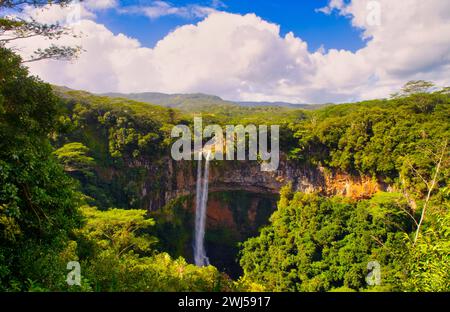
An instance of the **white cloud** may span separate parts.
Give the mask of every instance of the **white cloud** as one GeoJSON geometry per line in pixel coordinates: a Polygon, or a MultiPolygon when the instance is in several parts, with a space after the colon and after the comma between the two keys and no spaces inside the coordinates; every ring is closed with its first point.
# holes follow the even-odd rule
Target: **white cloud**
{"type": "Polygon", "coordinates": [[[320,12],[328,15],[332,13],[335,10],[342,10],[344,6],[344,4],[343,0],[330,0],[329,4],[327,6],[317,9],[316,8],[316,12],[320,12]]]}
{"type": "Polygon", "coordinates": [[[62,25],[75,23],[83,19],[95,19],[96,17],[95,11],[117,7],[118,4],[116,0],[84,0],[83,2],[77,1],[72,1],[68,6],[50,5],[44,6],[40,8],[36,8],[30,5],[25,6],[24,11],[19,15],[23,18],[31,17],[43,23],[52,24],[58,23],[62,25]]]}
{"type": "MultiPolygon", "coordinates": [[[[203,92],[237,100],[277,100],[313,103],[350,101],[387,96],[409,80],[416,79],[434,80],[441,85],[450,85],[450,0],[411,0],[407,2],[381,0],[381,24],[376,26],[367,25],[367,0],[353,0],[349,5],[336,1],[328,8],[351,18],[352,25],[364,29],[364,36],[370,39],[365,47],[355,52],[331,49],[326,53],[322,50],[312,53],[308,52],[307,43],[290,33],[281,37],[279,26],[265,21],[253,14],[241,15],[219,12],[212,13],[196,24],[179,27],[164,38],[152,49],[142,47],[138,41],[120,34],[116,36],[104,26],[86,18],[73,27],[86,35],[82,39],[65,38],[64,43],[81,44],[86,51],[77,61],[70,63],[51,61],[37,62],[30,65],[31,71],[52,83],[95,92],[119,91],[124,92],[157,91],[172,93],[177,92],[203,92]]],[[[31,39],[22,43],[30,49],[49,43],[31,39]]]]}
{"type": "Polygon", "coordinates": [[[28,16],[33,18],[43,23],[53,24],[58,23],[62,25],[70,23],[75,22],[80,19],[95,19],[96,15],[90,10],[85,6],[75,2],[63,7],[57,5],[45,6],[41,8],[35,8],[31,6],[26,6],[22,15],[24,17],[28,16]]]}
{"type": "Polygon", "coordinates": [[[400,83],[410,79],[424,78],[434,80],[442,84],[450,83],[449,78],[441,79],[445,76],[449,77],[448,67],[450,63],[450,2],[443,0],[433,0],[421,1],[417,0],[401,1],[380,0],[376,1],[359,0],[340,8],[342,14],[352,17],[352,25],[364,29],[364,38],[371,38],[366,47],[358,51],[364,58],[365,62],[371,65],[373,71],[382,82],[391,80],[395,83],[400,83]],[[379,3],[380,15],[380,25],[370,25],[369,18],[373,2],[379,3]]]}
{"type": "Polygon", "coordinates": [[[153,1],[151,5],[145,6],[138,6],[124,7],[118,10],[122,13],[140,14],[145,15],[152,19],[156,19],[165,16],[173,15],[181,17],[188,19],[197,18],[203,18],[216,11],[214,7],[220,6],[220,2],[213,3],[213,7],[209,7],[197,5],[193,4],[185,6],[175,6],[165,1],[153,1]]]}
{"type": "Polygon", "coordinates": [[[100,10],[114,8],[118,6],[118,1],[116,0],[84,0],[83,3],[83,5],[90,9],[96,10],[100,10]]]}

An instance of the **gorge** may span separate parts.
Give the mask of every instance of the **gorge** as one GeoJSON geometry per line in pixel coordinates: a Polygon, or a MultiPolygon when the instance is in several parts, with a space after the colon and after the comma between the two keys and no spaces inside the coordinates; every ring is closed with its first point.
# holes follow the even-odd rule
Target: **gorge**
{"type": "MultiPolygon", "coordinates": [[[[146,1],[0,0],[0,293],[76,293],[81,308],[84,292],[112,292],[109,304],[116,307],[116,300],[134,308],[140,300],[147,309],[160,302],[166,307],[273,309],[314,302],[323,307],[324,300],[304,297],[307,292],[359,292],[355,299],[369,292],[450,292],[450,59],[450,25],[448,0],[418,1],[359,0],[287,1],[283,5],[269,1],[146,1]],[[129,305],[118,293],[166,292],[170,295],[131,296],[129,305]],[[301,292],[298,296],[278,296],[279,292],[301,292]]],[[[327,296],[333,306],[349,296],[327,296]]],[[[44,302],[61,306],[58,298],[45,298],[44,302]]],[[[13,295],[18,304],[34,302],[13,295]]],[[[416,296],[418,303],[429,303],[416,296]]]]}
{"type": "Polygon", "coordinates": [[[328,195],[342,195],[356,199],[368,198],[377,191],[386,189],[386,185],[369,177],[359,177],[306,165],[293,161],[288,161],[283,153],[281,159],[279,169],[273,172],[260,171],[260,165],[255,161],[208,161],[208,173],[204,172],[204,178],[208,177],[208,198],[200,191],[205,189],[205,180],[200,178],[202,170],[201,161],[175,161],[169,158],[156,162],[144,158],[127,162],[122,169],[105,171],[98,167],[97,176],[107,185],[123,181],[124,185],[119,189],[130,190],[129,184],[138,183],[135,193],[121,194],[135,205],[139,203],[139,208],[147,208],[157,221],[156,226],[161,248],[167,251],[173,256],[182,256],[193,263],[200,265],[206,264],[205,249],[211,264],[233,277],[238,277],[242,272],[236,260],[239,251],[238,244],[249,238],[257,235],[260,228],[268,224],[270,215],[275,211],[281,188],[291,183],[292,189],[308,193],[316,192],[328,195]],[[140,179],[127,180],[123,177],[131,172],[141,172],[140,179]],[[200,220],[196,213],[205,213],[205,220],[200,220]],[[201,245],[201,239],[204,235],[206,245],[201,245]],[[195,254],[191,253],[193,245],[197,246],[195,254]],[[205,228],[201,227],[205,221],[205,228]]]}
{"type": "MultiPolygon", "coordinates": [[[[206,183],[199,178],[202,169],[196,160],[174,160],[170,155],[171,138],[170,133],[174,125],[182,124],[192,127],[192,117],[199,113],[185,113],[149,104],[105,97],[98,97],[82,91],[64,91],[62,95],[74,129],[59,138],[57,144],[61,146],[69,142],[80,142],[86,146],[95,161],[94,166],[71,165],[70,174],[80,181],[83,193],[93,200],[90,204],[104,210],[116,207],[127,209],[145,209],[156,224],[147,233],[159,239],[153,248],[159,252],[165,252],[175,259],[181,257],[200,266],[209,263],[235,280],[242,276],[242,244],[260,236],[280,207],[280,191],[289,184],[292,191],[322,198],[345,197],[354,207],[360,202],[367,205],[377,193],[392,192],[391,198],[396,198],[402,185],[398,182],[398,172],[403,163],[400,156],[409,150],[400,141],[414,142],[418,136],[408,137],[409,121],[412,112],[424,121],[431,120],[427,114],[407,102],[398,108],[396,103],[375,102],[332,106],[313,112],[264,108],[238,108],[201,113],[206,124],[280,124],[280,162],[276,171],[262,171],[260,161],[240,160],[209,160],[208,165],[208,192],[199,196],[206,183]],[[383,129],[385,122],[390,122],[394,134],[386,135],[383,129]],[[372,114],[377,123],[367,119],[367,114],[372,114]],[[389,121],[392,115],[399,120],[389,121]],[[401,110],[394,114],[389,110],[401,110]]],[[[445,119],[445,115],[436,111],[435,117],[445,119]]],[[[436,95],[436,104],[441,99],[436,95]]]]}

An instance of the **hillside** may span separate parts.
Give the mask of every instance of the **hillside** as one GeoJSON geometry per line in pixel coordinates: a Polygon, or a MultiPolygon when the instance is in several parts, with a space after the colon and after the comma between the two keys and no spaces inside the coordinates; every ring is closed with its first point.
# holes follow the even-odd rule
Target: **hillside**
{"type": "Polygon", "coordinates": [[[191,112],[195,111],[206,112],[210,110],[217,110],[219,107],[223,109],[236,109],[236,106],[249,107],[253,108],[262,107],[271,107],[295,109],[304,109],[313,110],[321,108],[326,105],[318,105],[298,104],[282,102],[253,102],[227,101],[217,96],[202,94],[168,94],[152,92],[145,92],[143,93],[132,93],[128,94],[120,93],[106,93],[101,95],[118,98],[122,98],[134,100],[141,102],[159,105],[171,108],[176,108],[185,111],[191,112]]]}

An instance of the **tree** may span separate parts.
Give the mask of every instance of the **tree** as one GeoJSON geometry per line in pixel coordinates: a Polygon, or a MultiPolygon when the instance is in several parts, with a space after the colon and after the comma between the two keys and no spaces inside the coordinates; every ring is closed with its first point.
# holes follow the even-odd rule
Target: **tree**
{"type": "Polygon", "coordinates": [[[420,93],[427,93],[431,91],[435,86],[433,82],[426,81],[422,80],[418,80],[414,81],[410,81],[406,83],[403,87],[401,91],[404,96],[407,96],[420,93]]]}
{"type": "Polygon", "coordinates": [[[421,239],[413,245],[409,242],[407,244],[409,248],[409,254],[407,266],[408,272],[408,279],[405,280],[404,286],[406,291],[430,291],[435,292],[439,291],[446,292],[450,291],[450,259],[449,255],[450,245],[450,207],[447,201],[447,212],[443,215],[437,217],[435,222],[424,231],[421,235],[421,239]]]}
{"type": "MultiPolygon", "coordinates": [[[[433,150],[427,147],[423,147],[422,152],[426,154],[420,158],[416,157],[406,157],[405,162],[406,166],[406,170],[403,171],[403,175],[409,174],[425,186],[425,197],[421,198],[421,192],[416,189],[408,193],[408,189],[403,190],[405,194],[417,194],[419,198],[423,203],[420,212],[420,217],[418,221],[411,215],[416,225],[416,229],[413,242],[416,244],[419,237],[420,231],[432,198],[433,192],[438,188],[442,173],[448,174],[445,169],[448,167],[449,152],[448,147],[448,140],[446,139],[441,143],[443,144],[433,150]],[[432,161],[432,166],[427,173],[422,170],[420,170],[414,162],[421,161],[421,158],[425,158],[432,161]]],[[[412,201],[412,209],[416,210],[417,206],[416,201],[407,195],[411,203],[412,201]]],[[[407,185],[403,178],[403,186],[407,188],[407,185]]],[[[444,179],[449,178],[444,176],[444,179]]]]}
{"type": "Polygon", "coordinates": [[[84,144],[77,142],[73,142],[65,145],[54,152],[58,159],[65,167],[65,171],[83,171],[89,168],[95,164],[94,158],[86,155],[89,153],[89,149],[84,144]]]}
{"type": "Polygon", "coordinates": [[[30,77],[27,70],[21,65],[21,59],[8,49],[0,48],[0,290],[29,290],[31,286],[29,280],[40,283],[33,286],[56,290],[65,282],[61,272],[65,272],[64,258],[60,256],[66,248],[71,231],[79,225],[80,217],[77,211],[80,197],[75,188],[76,183],[64,173],[62,168],[53,157],[49,136],[57,127],[58,107],[58,100],[52,92],[51,86],[34,77],[30,77]]]}
{"type": "Polygon", "coordinates": [[[244,270],[244,278],[265,286],[268,291],[327,291],[343,287],[359,290],[366,288],[367,264],[376,259],[383,267],[382,274],[384,290],[395,290],[398,286],[397,278],[402,268],[401,263],[392,261],[392,253],[403,248],[401,238],[410,228],[411,221],[407,219],[399,205],[407,205],[400,201],[402,194],[379,193],[369,200],[363,200],[356,203],[340,197],[325,198],[316,194],[292,193],[283,189],[277,211],[270,217],[271,224],[261,230],[260,235],[244,242],[240,262],[244,270]]]}
{"type": "Polygon", "coordinates": [[[74,0],[0,0],[0,7],[11,8],[19,8],[19,9],[25,5],[32,5],[37,7],[40,6],[44,6],[50,4],[55,4],[66,5],[73,1],[74,0]]]}
{"type": "Polygon", "coordinates": [[[200,268],[189,264],[182,258],[174,260],[167,253],[157,253],[151,248],[156,241],[155,237],[146,234],[147,229],[154,225],[154,220],[146,218],[147,210],[134,210],[112,209],[101,211],[89,206],[85,206],[81,208],[86,219],[85,225],[77,232],[82,265],[84,269],[84,274],[94,290],[103,291],[202,291],[225,290],[232,286],[229,279],[212,266],[200,268]]]}
{"type": "MultiPolygon", "coordinates": [[[[58,24],[49,24],[41,23],[30,17],[23,17],[21,14],[26,6],[41,7],[48,5],[54,5],[67,6],[74,0],[0,0],[0,14],[2,11],[15,12],[16,14],[3,15],[0,19],[0,47],[10,46],[11,43],[17,40],[35,37],[39,37],[52,40],[58,40],[64,35],[70,35],[77,37],[70,28],[62,26],[58,24]]],[[[32,62],[46,59],[69,60],[77,57],[81,51],[81,47],[59,46],[52,43],[49,47],[42,49],[37,49],[30,58],[26,60],[22,60],[23,63],[32,62]]]]}
{"type": "Polygon", "coordinates": [[[138,235],[139,231],[145,230],[154,225],[154,221],[145,217],[147,213],[145,210],[134,210],[112,209],[105,211],[100,211],[93,207],[86,206],[81,208],[86,219],[86,223],[82,230],[83,235],[88,239],[93,241],[97,245],[100,250],[113,250],[116,256],[119,257],[123,254],[130,251],[143,252],[148,252],[151,245],[156,242],[155,238],[145,234],[138,235]]]}

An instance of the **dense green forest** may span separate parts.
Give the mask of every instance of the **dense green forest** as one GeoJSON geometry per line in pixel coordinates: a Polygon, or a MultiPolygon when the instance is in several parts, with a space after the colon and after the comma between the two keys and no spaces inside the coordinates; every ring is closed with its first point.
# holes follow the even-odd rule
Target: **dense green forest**
{"type": "Polygon", "coordinates": [[[51,86],[30,75],[18,56],[9,50],[0,48],[0,290],[5,291],[450,291],[450,202],[449,177],[450,96],[448,89],[436,90],[423,81],[411,82],[391,99],[328,106],[313,110],[272,107],[208,106],[208,111],[179,110],[126,99],[103,96],[51,86]],[[172,127],[179,124],[192,126],[193,116],[201,113],[205,124],[277,124],[281,126],[281,151],[292,163],[355,176],[366,176],[385,184],[387,188],[366,199],[294,191],[289,183],[282,189],[276,210],[259,233],[238,245],[242,276],[233,279],[213,266],[197,267],[189,263],[181,253],[169,248],[164,242],[180,239],[177,229],[184,227],[179,204],[182,198],[156,209],[142,199],[142,182],[150,173],[153,189],[148,197],[159,196],[165,173],[159,169],[170,152],[172,127]],[[69,261],[78,261],[82,267],[81,286],[69,286],[66,281],[69,261]],[[372,285],[367,282],[367,264],[376,260],[381,266],[381,285],[372,285]]]}
{"type": "MultiPolygon", "coordinates": [[[[233,286],[230,280],[213,267],[197,268],[181,259],[172,259],[168,254],[155,252],[151,247],[156,238],[146,234],[146,230],[154,224],[145,211],[115,209],[101,210],[88,206],[89,199],[79,191],[79,183],[64,172],[63,164],[68,171],[87,169],[95,160],[85,155],[85,147],[80,144],[69,144],[56,151],[52,144],[61,131],[69,130],[65,104],[53,92],[51,86],[29,76],[19,57],[8,50],[0,49],[0,125],[1,129],[0,192],[1,213],[0,218],[1,233],[0,258],[0,287],[2,291],[49,291],[66,290],[101,291],[202,291],[225,290],[233,286]],[[67,271],[66,266],[69,261],[80,261],[83,270],[81,286],[70,287],[66,282],[67,271]]],[[[136,115],[143,119],[152,116],[159,120],[147,120],[151,124],[164,118],[159,112],[169,112],[163,109],[152,111],[141,106],[144,115],[136,115]]],[[[111,155],[117,158],[116,147],[111,146],[111,155]]],[[[126,104],[115,109],[121,111],[126,104]]],[[[120,145],[117,149],[123,152],[120,145]]]]}

